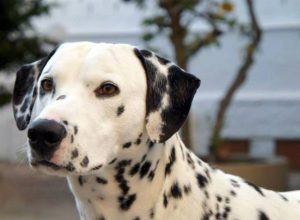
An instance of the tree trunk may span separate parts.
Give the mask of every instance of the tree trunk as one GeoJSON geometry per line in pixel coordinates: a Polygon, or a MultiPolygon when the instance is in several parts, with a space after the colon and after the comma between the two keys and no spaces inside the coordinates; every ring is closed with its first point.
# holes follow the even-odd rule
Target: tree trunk
{"type": "Polygon", "coordinates": [[[254,54],[261,40],[261,36],[262,32],[257,22],[255,13],[253,8],[253,4],[252,0],[246,0],[247,4],[248,11],[251,22],[251,26],[252,32],[251,42],[247,45],[246,50],[245,57],[241,65],[238,70],[236,78],[235,78],[227,91],[221,101],[217,110],[217,114],[211,136],[210,141],[210,153],[209,158],[212,160],[216,160],[220,159],[218,153],[218,149],[221,143],[221,131],[222,131],[227,110],[231,103],[234,96],[237,91],[245,81],[247,77],[248,72],[254,61],[254,54]]]}

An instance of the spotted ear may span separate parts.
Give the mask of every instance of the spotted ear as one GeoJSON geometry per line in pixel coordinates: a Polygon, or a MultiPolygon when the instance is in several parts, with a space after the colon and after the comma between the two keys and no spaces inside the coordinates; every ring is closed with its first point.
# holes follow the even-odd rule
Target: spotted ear
{"type": "Polygon", "coordinates": [[[37,94],[37,82],[42,71],[44,67],[48,61],[55,52],[55,49],[46,57],[33,63],[24,65],[17,71],[12,100],[14,117],[16,121],[17,126],[19,130],[23,130],[26,128],[30,121],[32,111],[35,101],[37,94]]]}
{"type": "Polygon", "coordinates": [[[145,70],[147,81],[146,112],[146,128],[151,141],[156,142],[163,142],[170,138],[173,134],[179,130],[188,115],[194,95],[199,86],[201,81],[196,77],[186,72],[172,62],[161,57],[150,51],[134,49],[136,55],[140,60],[145,70]]]}

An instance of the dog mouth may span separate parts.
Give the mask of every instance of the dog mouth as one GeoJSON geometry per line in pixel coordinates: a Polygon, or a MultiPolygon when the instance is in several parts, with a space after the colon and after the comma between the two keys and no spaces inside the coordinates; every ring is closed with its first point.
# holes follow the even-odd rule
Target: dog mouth
{"type": "Polygon", "coordinates": [[[39,165],[51,168],[55,170],[58,170],[64,167],[58,165],[45,160],[41,160],[39,161],[31,162],[31,165],[34,167],[41,166],[39,165]]]}
{"type": "MultiPolygon", "coordinates": [[[[81,172],[75,169],[75,166],[70,162],[66,165],[65,166],[56,164],[51,162],[47,160],[35,160],[30,162],[30,165],[35,168],[42,167],[48,168],[54,171],[61,171],[65,172],[66,171],[69,173],[82,173],[82,170],[81,172]]],[[[102,164],[95,166],[83,172],[94,172],[100,170],[103,166],[103,164],[102,164]]]]}

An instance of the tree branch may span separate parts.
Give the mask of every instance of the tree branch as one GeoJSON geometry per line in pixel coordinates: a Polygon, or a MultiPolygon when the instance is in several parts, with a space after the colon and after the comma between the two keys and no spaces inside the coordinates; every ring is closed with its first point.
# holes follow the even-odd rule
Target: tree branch
{"type": "Polygon", "coordinates": [[[189,58],[193,56],[198,52],[204,47],[216,41],[219,36],[222,35],[223,32],[216,28],[211,31],[207,33],[206,33],[204,37],[199,37],[194,39],[193,41],[186,45],[187,49],[187,57],[189,58]]]}
{"type": "Polygon", "coordinates": [[[245,57],[243,62],[239,68],[236,77],[228,89],[221,101],[217,111],[217,114],[210,141],[210,157],[212,158],[214,154],[219,160],[217,151],[220,144],[221,134],[222,129],[224,125],[225,115],[227,111],[228,107],[229,107],[236,92],[246,80],[248,72],[254,61],[254,54],[259,45],[261,40],[262,32],[257,21],[255,13],[253,7],[253,0],[246,0],[247,6],[251,24],[252,34],[250,43],[246,47],[245,57]]]}

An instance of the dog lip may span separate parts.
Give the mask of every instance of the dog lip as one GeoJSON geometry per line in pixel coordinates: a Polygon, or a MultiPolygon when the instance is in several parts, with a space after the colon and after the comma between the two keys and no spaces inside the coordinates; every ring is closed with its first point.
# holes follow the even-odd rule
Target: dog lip
{"type": "Polygon", "coordinates": [[[62,167],[58,165],[45,160],[40,160],[42,161],[37,161],[31,164],[34,166],[41,165],[53,168],[53,169],[57,170],[61,168],[62,167]]]}

